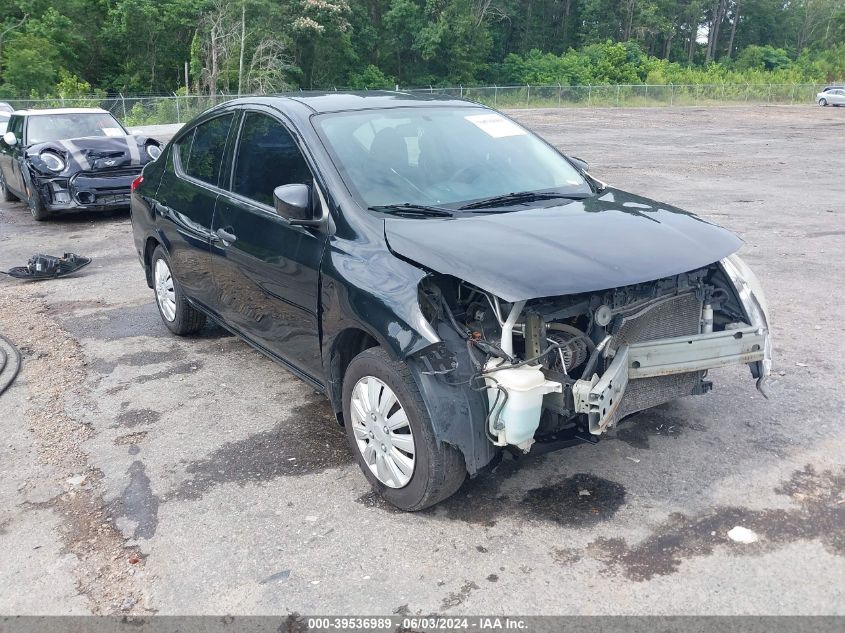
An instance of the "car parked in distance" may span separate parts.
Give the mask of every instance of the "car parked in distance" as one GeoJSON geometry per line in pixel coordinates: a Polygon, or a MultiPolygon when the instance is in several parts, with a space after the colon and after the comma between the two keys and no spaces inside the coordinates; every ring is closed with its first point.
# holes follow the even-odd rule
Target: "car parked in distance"
{"type": "Polygon", "coordinates": [[[10,113],[0,111],[0,136],[2,136],[6,131],[10,117],[11,117],[10,113]]]}
{"type": "Polygon", "coordinates": [[[5,102],[0,102],[0,113],[10,113],[14,112],[14,108],[9,104],[5,102]]]}
{"type": "Polygon", "coordinates": [[[404,510],[422,509],[445,498],[507,450],[517,455],[545,452],[597,438],[627,415],[683,396],[707,393],[713,385],[707,371],[729,365],[747,365],[762,392],[772,365],[767,306],[758,280],[736,253],[742,243],[734,234],[691,213],[608,186],[589,174],[586,163],[566,155],[499,112],[466,101],[372,92],[363,95],[338,93],[238,99],[209,110],[185,126],[133,184],[131,214],[135,245],[164,324],[178,336],[197,332],[210,317],[328,396],[364,475],[385,499],[404,510]]]}
{"type": "Polygon", "coordinates": [[[817,101],[820,106],[828,106],[826,105],[839,106],[845,104],[845,88],[831,88],[817,94],[817,101]]]}
{"type": "Polygon", "coordinates": [[[95,108],[74,108],[68,109],[22,110],[11,113],[6,129],[0,139],[0,202],[17,198],[26,202],[35,220],[44,220],[52,215],[74,211],[110,211],[129,208],[130,184],[146,165],[161,154],[160,143],[152,138],[130,134],[108,111],[95,108]]]}

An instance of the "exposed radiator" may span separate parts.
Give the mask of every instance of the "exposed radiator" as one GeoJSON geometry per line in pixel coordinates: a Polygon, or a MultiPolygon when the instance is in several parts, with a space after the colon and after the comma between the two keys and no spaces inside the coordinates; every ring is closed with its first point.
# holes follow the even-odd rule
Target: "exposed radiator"
{"type": "Polygon", "coordinates": [[[607,348],[614,351],[619,347],[639,342],[696,334],[700,332],[702,304],[693,292],[657,300],[644,305],[632,307],[627,313],[623,313],[623,322],[617,334],[611,340],[607,348]]]}
{"type": "MultiPolygon", "coordinates": [[[[702,304],[694,293],[686,293],[666,299],[654,301],[646,305],[632,308],[624,317],[622,325],[607,347],[614,351],[622,346],[640,342],[696,334],[700,332],[702,304]]],[[[687,373],[630,380],[619,408],[614,423],[627,415],[694,393],[703,376],[702,372],[687,373]]]]}

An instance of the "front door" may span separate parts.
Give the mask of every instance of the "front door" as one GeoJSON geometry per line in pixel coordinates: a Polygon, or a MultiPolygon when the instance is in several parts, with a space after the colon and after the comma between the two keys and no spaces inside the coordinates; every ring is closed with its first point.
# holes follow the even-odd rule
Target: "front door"
{"type": "Polygon", "coordinates": [[[7,132],[11,132],[15,134],[17,142],[14,146],[10,146],[0,139],[0,168],[7,187],[9,189],[16,193],[25,193],[24,185],[21,177],[20,166],[20,158],[24,141],[23,136],[24,117],[17,115],[12,115],[7,128],[7,132]]]}
{"type": "Polygon", "coordinates": [[[279,120],[264,112],[248,111],[243,115],[228,192],[220,194],[213,219],[212,272],[219,299],[219,311],[227,323],[258,345],[284,360],[301,372],[318,381],[322,373],[319,338],[318,293],[319,265],[326,237],[319,229],[292,225],[275,213],[273,206],[273,190],[280,185],[299,183],[314,185],[313,177],[292,135],[279,120]]]}

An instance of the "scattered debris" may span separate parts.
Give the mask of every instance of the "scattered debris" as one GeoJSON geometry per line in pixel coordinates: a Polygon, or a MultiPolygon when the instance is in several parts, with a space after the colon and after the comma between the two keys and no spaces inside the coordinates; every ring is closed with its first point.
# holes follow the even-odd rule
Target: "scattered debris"
{"type": "Polygon", "coordinates": [[[740,526],[734,526],[727,534],[730,539],[736,542],[746,544],[757,542],[759,538],[757,534],[751,530],[740,526]]]}
{"type": "Polygon", "coordinates": [[[22,358],[21,351],[6,337],[0,335],[0,395],[9,388],[16,378],[21,368],[22,362],[22,358]]]}
{"type": "Polygon", "coordinates": [[[579,496],[589,496],[591,495],[590,491],[582,489],[578,491],[579,496]]]}
{"type": "Polygon", "coordinates": [[[267,584],[273,582],[281,582],[288,579],[290,576],[290,570],[283,570],[273,574],[266,578],[260,581],[260,584],[267,584]]]}
{"type": "Polygon", "coordinates": [[[75,475],[66,479],[67,483],[73,486],[80,486],[84,485],[87,476],[83,474],[75,475]]]}
{"type": "Polygon", "coordinates": [[[640,463],[641,460],[633,457],[628,456],[625,458],[635,463],[640,463]]]}
{"type": "Polygon", "coordinates": [[[71,253],[65,253],[61,258],[49,255],[36,254],[31,257],[26,266],[12,267],[6,274],[15,278],[33,280],[53,279],[71,274],[90,264],[91,259],[71,253]]]}

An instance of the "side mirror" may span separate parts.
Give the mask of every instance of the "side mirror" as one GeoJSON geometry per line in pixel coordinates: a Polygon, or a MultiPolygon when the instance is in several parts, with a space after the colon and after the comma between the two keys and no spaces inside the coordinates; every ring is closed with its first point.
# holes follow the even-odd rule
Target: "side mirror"
{"type": "Polygon", "coordinates": [[[17,138],[13,132],[9,131],[4,134],[2,138],[5,143],[9,146],[13,146],[17,144],[17,138]]]}
{"type": "Polygon", "coordinates": [[[577,157],[570,156],[569,158],[575,165],[579,169],[583,172],[589,172],[589,164],[584,160],[577,157]]]}
{"type": "Polygon", "coordinates": [[[276,213],[281,217],[288,219],[292,224],[301,225],[318,225],[322,219],[316,215],[312,197],[312,188],[305,184],[289,184],[277,187],[274,191],[274,205],[276,213]]]}

